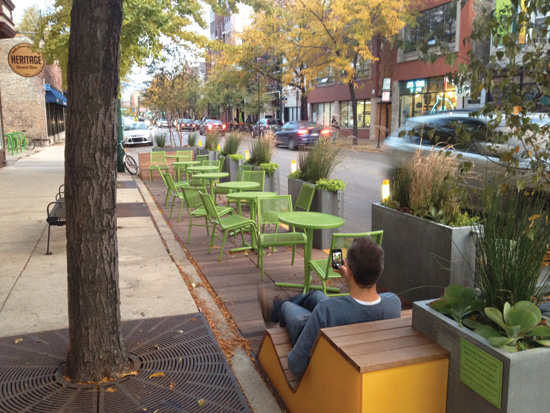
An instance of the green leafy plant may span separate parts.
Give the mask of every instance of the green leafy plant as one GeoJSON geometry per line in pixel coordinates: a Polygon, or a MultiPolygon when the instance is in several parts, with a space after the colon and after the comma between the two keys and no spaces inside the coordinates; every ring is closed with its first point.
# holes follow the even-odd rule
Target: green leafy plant
{"type": "Polygon", "coordinates": [[[287,176],[290,178],[297,179],[301,179],[301,171],[299,170],[294,171],[296,172],[292,172],[287,176]]]}
{"type": "Polygon", "coordinates": [[[321,179],[328,179],[336,167],[342,160],[341,150],[325,140],[321,139],[309,150],[303,150],[300,152],[298,161],[300,172],[300,179],[314,184],[321,179]]]}
{"type": "Polygon", "coordinates": [[[321,179],[316,182],[316,187],[317,189],[321,189],[330,192],[336,192],[340,190],[345,190],[347,184],[343,181],[336,179],[321,179]]]}
{"type": "Polygon", "coordinates": [[[153,135],[153,139],[155,143],[156,146],[160,148],[164,148],[166,145],[166,140],[167,142],[166,136],[165,134],[158,132],[153,135]]]}
{"type": "Polygon", "coordinates": [[[250,148],[250,158],[248,162],[249,164],[258,166],[264,163],[270,163],[273,155],[275,151],[275,147],[273,134],[268,130],[261,139],[255,140],[250,148]]]}
{"type": "Polygon", "coordinates": [[[279,166],[279,164],[270,162],[271,163],[261,163],[259,166],[260,169],[264,170],[267,176],[271,176],[276,171],[279,166]]]}
{"type": "Polygon", "coordinates": [[[214,132],[210,132],[206,134],[205,146],[204,146],[206,150],[213,151],[218,151],[218,146],[221,140],[221,138],[220,134],[216,131],[214,132]]]}
{"type": "Polygon", "coordinates": [[[490,325],[486,325],[476,324],[475,332],[488,340],[494,346],[500,347],[509,352],[516,352],[521,349],[529,348],[535,343],[543,346],[550,347],[550,327],[541,324],[542,319],[540,310],[534,303],[527,301],[519,301],[512,307],[507,301],[503,308],[503,312],[493,307],[487,307],[484,311],[488,318],[498,326],[500,330],[495,329],[490,325]]]}
{"type": "Polygon", "coordinates": [[[190,133],[188,136],[188,145],[191,147],[195,147],[197,144],[198,138],[198,134],[196,133],[190,133]]]}
{"type": "Polygon", "coordinates": [[[238,161],[243,159],[244,157],[244,155],[240,154],[230,154],[226,156],[228,157],[226,158],[232,159],[238,161]]]}
{"type": "Polygon", "coordinates": [[[237,132],[232,132],[227,134],[222,152],[222,154],[226,156],[234,154],[238,154],[237,153],[243,139],[243,135],[237,132]]]}
{"type": "Polygon", "coordinates": [[[463,318],[475,311],[481,311],[484,306],[483,302],[479,300],[474,289],[454,284],[446,288],[444,294],[443,298],[430,303],[431,307],[436,310],[451,317],[461,326],[463,325],[463,318]]]}

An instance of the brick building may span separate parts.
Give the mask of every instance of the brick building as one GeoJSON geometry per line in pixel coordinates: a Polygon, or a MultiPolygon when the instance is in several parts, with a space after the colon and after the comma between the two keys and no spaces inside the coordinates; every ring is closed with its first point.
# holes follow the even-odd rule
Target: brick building
{"type": "MultiPolygon", "coordinates": [[[[0,43],[4,39],[9,39],[14,37],[16,32],[15,32],[12,13],[15,7],[11,0],[0,0],[0,43]]],[[[0,167],[5,166],[5,151],[6,143],[4,137],[4,130],[2,110],[2,102],[0,97],[0,167]]]]}

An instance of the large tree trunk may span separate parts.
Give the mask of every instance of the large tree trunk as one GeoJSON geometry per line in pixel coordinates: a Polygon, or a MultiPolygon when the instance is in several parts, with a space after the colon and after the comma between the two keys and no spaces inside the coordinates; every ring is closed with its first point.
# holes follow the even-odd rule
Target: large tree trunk
{"type": "Polygon", "coordinates": [[[350,98],[352,107],[353,123],[353,135],[356,139],[358,136],[358,130],[357,113],[357,109],[356,100],[357,102],[355,91],[355,83],[353,79],[348,82],[348,85],[350,93],[350,98]]]}
{"type": "Polygon", "coordinates": [[[118,265],[116,207],[116,157],[117,99],[119,87],[120,34],[122,19],[122,0],[74,0],[71,15],[71,30],[69,46],[67,131],[65,157],[65,196],[67,212],[67,255],[69,323],[69,345],[65,374],[74,382],[99,381],[106,377],[115,378],[128,368],[129,362],[121,331],[120,301],[118,265]]]}

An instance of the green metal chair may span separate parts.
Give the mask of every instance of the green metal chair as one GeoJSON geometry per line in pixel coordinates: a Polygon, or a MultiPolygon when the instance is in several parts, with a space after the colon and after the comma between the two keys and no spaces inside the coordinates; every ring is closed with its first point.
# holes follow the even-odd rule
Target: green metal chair
{"type": "Polygon", "coordinates": [[[242,181],[250,181],[257,182],[260,184],[260,188],[256,189],[253,190],[256,191],[264,191],[265,183],[265,171],[256,171],[250,170],[248,171],[243,171],[242,174],[242,181]]]}
{"type": "MultiPolygon", "coordinates": [[[[246,170],[251,171],[253,167],[251,166],[253,165],[239,165],[236,178],[236,181],[242,181],[242,172],[246,170]]],[[[225,188],[221,188],[215,187],[213,192],[217,195],[225,194],[225,195],[230,193],[233,191],[232,190],[225,188]]]]}
{"type": "MultiPolygon", "coordinates": [[[[166,178],[165,179],[164,173],[161,168],[157,166],[157,170],[159,173],[166,187],[166,191],[165,206],[168,207],[168,203],[171,192],[169,185],[166,178]]],[[[190,185],[186,182],[174,182],[172,181],[176,189],[181,188],[185,186],[189,186],[190,185]]]]}
{"type": "MultiPolygon", "coordinates": [[[[164,172],[162,175],[167,185],[169,193],[172,195],[172,200],[169,218],[173,217],[172,216],[173,210],[176,198],[180,199],[180,207],[177,221],[180,221],[183,204],[185,201],[183,195],[180,191],[184,186],[176,187],[172,177],[170,173],[164,172]]],[[[185,183],[185,187],[189,187],[189,185],[185,183]]]]}
{"type": "Polygon", "coordinates": [[[223,166],[225,162],[226,158],[225,156],[221,155],[220,155],[218,160],[219,162],[219,172],[222,172],[223,166]]]}
{"type": "Polygon", "coordinates": [[[210,221],[213,225],[211,240],[208,253],[210,253],[213,245],[216,232],[216,227],[219,226],[220,230],[224,233],[222,245],[218,261],[221,262],[228,232],[235,234],[240,231],[243,244],[245,243],[243,231],[248,229],[251,233],[256,231],[256,224],[255,222],[240,215],[234,214],[233,208],[229,208],[231,212],[229,216],[221,217],[216,208],[212,199],[208,193],[199,191],[199,192],[210,221]]]}
{"type": "Polygon", "coordinates": [[[292,261],[292,266],[294,264],[296,245],[305,245],[307,242],[306,234],[302,232],[295,232],[293,228],[288,232],[278,232],[278,217],[279,213],[292,211],[291,195],[282,195],[274,197],[258,199],[258,223],[257,250],[258,254],[257,263],[261,270],[261,279],[263,282],[264,276],[264,248],[283,246],[293,246],[292,261]],[[265,232],[264,230],[267,225],[275,225],[275,232],[265,232]]]}
{"type": "Polygon", "coordinates": [[[201,163],[202,165],[202,162],[210,160],[209,159],[209,155],[205,154],[203,155],[198,155],[194,158],[196,159],[194,160],[201,161],[201,163]]]}
{"type": "MultiPolygon", "coordinates": [[[[178,162],[191,161],[193,160],[193,153],[190,149],[185,151],[176,151],[177,160],[178,162]]],[[[177,181],[181,181],[181,174],[182,172],[186,173],[186,166],[184,165],[176,165],[174,168],[174,178],[175,176],[177,181]]]]}
{"type": "Polygon", "coordinates": [[[150,153],[150,163],[149,170],[150,178],[150,182],[152,182],[152,172],[158,170],[156,166],[160,167],[160,169],[168,171],[169,167],[166,162],[165,153],[164,151],[155,151],[150,153]]]}
{"type": "MultiPolygon", "coordinates": [[[[206,188],[199,189],[187,187],[183,187],[182,190],[183,195],[189,216],[188,244],[190,242],[191,230],[193,225],[206,227],[207,233],[209,235],[208,215],[201,199],[199,191],[206,192],[206,188]],[[200,218],[204,217],[205,221],[205,225],[199,224],[193,224],[193,217],[200,218]]],[[[220,216],[233,213],[232,208],[220,206],[215,207],[220,216]]]]}
{"type": "MultiPolygon", "coordinates": [[[[331,250],[337,248],[341,249],[344,260],[345,258],[349,247],[354,239],[360,237],[368,237],[379,245],[381,245],[383,236],[383,231],[372,231],[374,232],[352,233],[337,233],[333,234],[331,245],[331,250]]],[[[327,259],[315,260],[310,260],[308,268],[315,273],[321,281],[323,292],[328,295],[346,295],[344,294],[327,294],[326,282],[330,279],[336,279],[341,278],[340,274],[332,270],[332,258],[330,253],[327,259]]],[[[307,279],[305,283],[309,283],[307,279]]]]}
{"type": "Polygon", "coordinates": [[[294,206],[294,210],[299,211],[297,210],[309,211],[315,194],[315,185],[308,183],[304,183],[301,188],[298,197],[294,206]]]}

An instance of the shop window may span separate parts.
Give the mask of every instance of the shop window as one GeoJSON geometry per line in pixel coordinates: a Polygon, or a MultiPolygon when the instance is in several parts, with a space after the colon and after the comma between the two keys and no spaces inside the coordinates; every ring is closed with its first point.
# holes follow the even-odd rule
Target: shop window
{"type": "MultiPolygon", "coordinates": [[[[359,100],[356,102],[357,106],[357,124],[358,128],[369,128],[370,126],[371,103],[370,100],[359,100]]],[[[340,102],[340,123],[341,127],[348,128],[353,128],[353,120],[352,101],[346,101],[344,102],[340,102]]]]}
{"type": "Polygon", "coordinates": [[[410,52],[416,50],[416,43],[425,41],[426,38],[429,45],[435,45],[437,40],[448,43],[454,42],[456,38],[456,22],[457,4],[452,2],[427,10],[421,12],[417,19],[417,24],[413,27],[407,25],[404,31],[405,52],[410,52]]]}

